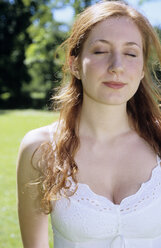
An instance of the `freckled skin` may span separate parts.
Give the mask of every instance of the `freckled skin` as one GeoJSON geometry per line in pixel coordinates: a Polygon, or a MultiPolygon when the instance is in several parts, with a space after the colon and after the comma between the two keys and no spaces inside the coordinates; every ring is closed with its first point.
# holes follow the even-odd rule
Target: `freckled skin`
{"type": "Polygon", "coordinates": [[[139,86],[140,82],[144,75],[143,68],[143,51],[142,38],[139,30],[135,24],[130,20],[126,17],[122,17],[116,18],[113,17],[99,23],[92,29],[86,41],[85,41],[79,62],[80,70],[80,74],[83,86],[84,92],[84,96],[93,100],[100,103],[110,105],[115,105],[126,104],[129,99],[134,95],[137,90],[139,86]],[[120,81],[126,84],[125,86],[119,89],[110,88],[103,83],[108,81],[120,81]]]}

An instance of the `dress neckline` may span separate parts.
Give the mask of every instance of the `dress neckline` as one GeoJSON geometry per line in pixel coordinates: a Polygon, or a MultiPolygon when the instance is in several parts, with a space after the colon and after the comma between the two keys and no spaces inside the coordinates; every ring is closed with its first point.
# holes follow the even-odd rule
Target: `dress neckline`
{"type": "Polygon", "coordinates": [[[136,191],[137,192],[133,194],[123,198],[119,204],[116,204],[107,197],[100,194],[95,193],[88,184],[84,183],[80,183],[80,182],[77,183],[78,187],[78,188],[82,187],[86,188],[89,192],[97,197],[98,197],[104,200],[105,201],[106,201],[111,205],[115,207],[120,207],[123,203],[123,202],[128,200],[134,197],[135,197],[141,193],[145,186],[149,184],[149,182],[150,184],[153,178],[155,173],[159,170],[161,174],[161,166],[160,164],[161,160],[159,156],[157,154],[157,165],[152,169],[150,179],[149,179],[141,184],[140,188],[136,191]]]}
{"type": "MultiPolygon", "coordinates": [[[[141,193],[144,187],[150,183],[151,183],[152,180],[155,173],[159,170],[161,173],[161,167],[160,162],[161,164],[161,159],[157,154],[156,158],[157,162],[157,165],[152,169],[150,179],[145,182],[142,183],[139,189],[135,193],[124,198],[123,198],[119,204],[116,204],[107,197],[100,194],[95,193],[88,184],[84,183],[77,182],[77,184],[79,188],[82,187],[86,188],[89,192],[97,197],[98,197],[109,203],[111,206],[116,207],[120,207],[123,203],[123,202],[128,200],[134,197],[135,197],[141,193]]],[[[55,147],[55,142],[53,140],[53,127],[55,130],[56,126],[57,128],[58,122],[54,122],[55,123],[51,123],[53,124],[49,126],[49,130],[50,138],[53,148],[55,147]]]]}

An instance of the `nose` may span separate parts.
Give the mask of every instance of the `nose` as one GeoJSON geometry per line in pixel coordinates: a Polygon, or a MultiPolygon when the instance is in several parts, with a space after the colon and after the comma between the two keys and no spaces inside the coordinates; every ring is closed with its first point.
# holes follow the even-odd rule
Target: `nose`
{"type": "Polygon", "coordinates": [[[123,62],[122,58],[120,54],[115,54],[117,53],[113,54],[112,54],[111,58],[111,62],[108,68],[108,71],[111,73],[119,73],[123,72],[124,68],[123,66],[123,62]]]}

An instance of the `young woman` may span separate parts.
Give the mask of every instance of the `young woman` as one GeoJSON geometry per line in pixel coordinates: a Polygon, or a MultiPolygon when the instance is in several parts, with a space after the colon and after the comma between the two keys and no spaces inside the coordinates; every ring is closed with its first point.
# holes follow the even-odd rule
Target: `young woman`
{"type": "Polygon", "coordinates": [[[54,236],[54,248],[161,248],[161,169],[160,161],[161,153],[161,114],[159,108],[160,95],[159,90],[159,81],[150,75],[151,69],[150,65],[157,62],[158,71],[161,60],[161,46],[156,34],[147,19],[134,9],[121,2],[109,1],[95,4],[79,15],[74,25],[69,38],[63,45],[67,50],[66,64],[64,68],[64,82],[59,94],[53,99],[58,101],[60,112],[59,122],[28,132],[24,138],[20,147],[18,162],[18,207],[20,226],[24,248],[48,248],[48,217],[46,213],[51,213],[54,236]]]}

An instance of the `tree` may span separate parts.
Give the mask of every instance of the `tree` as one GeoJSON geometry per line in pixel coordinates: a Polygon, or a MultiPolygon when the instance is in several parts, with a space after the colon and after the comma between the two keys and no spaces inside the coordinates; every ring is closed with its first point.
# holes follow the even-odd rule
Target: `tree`
{"type": "Polygon", "coordinates": [[[27,31],[32,41],[28,46],[25,53],[26,57],[25,62],[28,68],[31,79],[31,85],[24,85],[25,89],[31,92],[32,96],[42,97],[44,99],[44,103],[49,98],[53,87],[57,86],[59,82],[61,77],[60,68],[60,59],[56,59],[54,55],[57,48],[64,40],[67,33],[60,31],[60,27],[63,23],[59,23],[54,20],[52,11],[53,7],[50,2],[51,1],[46,1],[46,4],[39,2],[39,6],[36,13],[32,18],[32,24],[28,27],[27,31]]]}
{"type": "Polygon", "coordinates": [[[25,29],[30,25],[30,18],[32,14],[31,11],[31,6],[33,10],[35,7],[34,2],[29,8],[24,5],[23,1],[17,0],[13,2],[7,1],[1,1],[0,4],[0,76],[0,86],[1,106],[3,103],[2,98],[8,98],[11,106],[17,105],[21,102],[22,98],[22,87],[24,82],[29,84],[30,78],[26,65],[24,63],[25,54],[25,50],[26,46],[30,43],[30,39],[28,34],[25,29]]]}
{"type": "Polygon", "coordinates": [[[54,52],[56,48],[64,39],[64,33],[59,30],[61,23],[56,23],[53,18],[51,4],[51,0],[20,0],[10,1],[2,0],[0,3],[0,73],[0,101],[1,107],[26,107],[33,104],[36,106],[38,101],[33,99],[35,93],[40,93],[44,98],[48,91],[52,88],[54,79],[60,77],[59,74],[60,62],[54,59],[54,52]]]}

